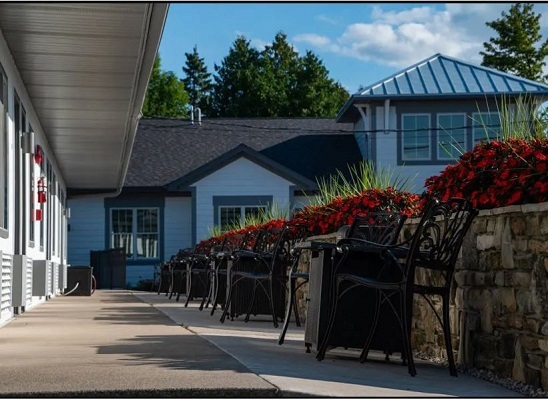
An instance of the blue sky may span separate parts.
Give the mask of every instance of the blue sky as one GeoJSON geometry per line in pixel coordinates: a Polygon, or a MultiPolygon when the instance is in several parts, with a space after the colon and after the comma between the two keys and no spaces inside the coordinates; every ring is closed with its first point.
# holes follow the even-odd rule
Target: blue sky
{"type": "MultiPolygon", "coordinates": [[[[220,64],[238,35],[243,35],[259,50],[272,41],[277,32],[282,31],[287,35],[289,41],[301,55],[309,49],[320,57],[330,73],[330,77],[341,83],[351,93],[355,93],[360,85],[367,86],[436,53],[440,53],[479,64],[481,60],[479,53],[493,32],[484,22],[498,18],[503,10],[508,10],[511,3],[292,3],[172,3],[170,7],[159,51],[162,61],[162,69],[172,71],[182,78],[186,52],[191,52],[195,44],[210,73],[214,72],[214,64],[220,64]]],[[[543,38],[548,38],[548,18],[542,17],[541,21],[543,38]]],[[[534,5],[537,13],[548,14],[548,4],[539,3],[534,5]]]]}

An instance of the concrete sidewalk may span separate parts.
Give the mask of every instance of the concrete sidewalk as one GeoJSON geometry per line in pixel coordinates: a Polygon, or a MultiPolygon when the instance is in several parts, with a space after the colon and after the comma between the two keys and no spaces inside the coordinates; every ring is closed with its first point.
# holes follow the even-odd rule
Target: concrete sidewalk
{"type": "Polygon", "coordinates": [[[271,397],[283,396],[402,397],[454,396],[477,397],[520,397],[517,393],[469,376],[450,377],[446,368],[422,362],[417,363],[418,376],[409,377],[406,367],[397,362],[372,361],[360,364],[352,352],[332,351],[321,364],[304,351],[302,329],[291,328],[283,347],[277,344],[278,331],[266,318],[245,323],[240,319],[219,324],[220,311],[210,317],[209,310],[199,311],[195,304],[185,309],[183,304],[154,293],[117,291],[97,291],[92,297],[57,297],[18,317],[0,329],[0,396],[61,397],[271,397]]]}

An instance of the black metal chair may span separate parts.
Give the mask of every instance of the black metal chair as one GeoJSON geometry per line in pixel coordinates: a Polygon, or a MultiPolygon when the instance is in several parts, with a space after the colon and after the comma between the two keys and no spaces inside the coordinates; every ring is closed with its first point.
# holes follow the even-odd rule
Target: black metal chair
{"type": "Polygon", "coordinates": [[[184,307],[187,307],[190,301],[199,295],[195,294],[199,287],[201,290],[201,302],[198,310],[203,310],[206,301],[209,295],[210,285],[210,280],[211,264],[215,247],[220,245],[217,241],[213,240],[197,246],[195,251],[191,258],[187,268],[187,298],[184,307]]]}
{"type": "Polygon", "coordinates": [[[234,252],[238,250],[244,250],[248,247],[251,251],[252,245],[249,243],[253,235],[248,233],[246,234],[236,234],[229,237],[223,249],[214,256],[214,265],[211,274],[211,282],[213,299],[212,303],[212,307],[210,315],[213,315],[218,305],[220,305],[224,311],[225,304],[227,280],[227,273],[228,262],[231,258],[234,252]]]}
{"type": "MultiPolygon", "coordinates": [[[[345,238],[359,238],[373,242],[385,244],[390,244],[395,243],[405,220],[406,216],[397,212],[373,212],[366,215],[356,215],[351,225],[347,227],[345,238]]],[[[298,268],[300,253],[303,249],[295,249],[297,252],[288,277],[289,285],[289,297],[287,303],[286,314],[283,327],[278,340],[278,344],[283,344],[288,326],[292,308],[294,309],[296,326],[301,326],[297,305],[295,301],[296,291],[303,285],[309,281],[309,272],[299,271],[298,268]]],[[[306,352],[310,352],[309,345],[306,352]]]]}
{"type": "Polygon", "coordinates": [[[360,356],[360,361],[364,362],[367,358],[373,338],[378,332],[378,325],[381,308],[384,304],[394,315],[401,331],[402,357],[407,363],[409,373],[413,376],[417,375],[411,348],[410,332],[414,292],[423,295],[435,294],[442,297],[443,304],[442,319],[434,308],[436,315],[442,324],[451,375],[457,375],[453,359],[450,336],[449,313],[449,291],[456,261],[464,237],[477,213],[468,201],[461,199],[450,199],[444,203],[434,199],[429,202],[413,235],[408,241],[393,245],[379,245],[363,239],[344,239],[338,242],[337,268],[335,275],[335,300],[325,338],[316,357],[319,361],[325,357],[329,336],[332,331],[340,298],[353,289],[360,287],[375,291],[376,296],[371,327],[360,356]],[[376,261],[380,264],[375,277],[368,274],[367,268],[350,272],[344,270],[345,259],[351,254],[357,253],[376,261]],[[446,284],[441,286],[419,286],[414,283],[416,268],[425,268],[441,272],[446,279],[446,284]]]}
{"type": "Polygon", "coordinates": [[[165,295],[168,296],[171,290],[172,279],[171,264],[168,260],[168,262],[164,262],[161,266],[160,272],[160,276],[158,288],[158,294],[165,292],[165,295]]]}
{"type": "Polygon", "coordinates": [[[171,281],[171,293],[169,297],[171,299],[174,294],[176,294],[176,301],[178,302],[181,294],[186,292],[186,280],[189,262],[195,250],[191,248],[186,248],[178,251],[178,253],[172,257],[170,261],[172,274],[171,281]]]}
{"type": "Polygon", "coordinates": [[[233,297],[234,289],[239,282],[248,281],[252,283],[252,291],[246,315],[245,322],[248,322],[255,303],[257,289],[261,288],[269,302],[270,310],[274,326],[278,328],[278,316],[276,310],[283,299],[279,298],[286,290],[287,269],[293,261],[291,251],[296,241],[300,239],[302,228],[297,226],[285,225],[280,231],[263,232],[261,240],[262,248],[250,253],[244,252],[236,252],[234,263],[229,276],[229,291],[227,304],[220,322],[224,322],[233,297]]]}

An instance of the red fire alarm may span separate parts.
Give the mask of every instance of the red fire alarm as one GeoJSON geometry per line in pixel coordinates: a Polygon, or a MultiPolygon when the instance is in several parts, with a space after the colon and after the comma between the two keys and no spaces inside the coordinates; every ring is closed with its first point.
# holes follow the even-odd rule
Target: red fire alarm
{"type": "Polygon", "coordinates": [[[35,157],[35,161],[37,164],[41,164],[43,157],[43,151],[40,145],[36,145],[36,148],[34,156],[35,157]]]}
{"type": "Polygon", "coordinates": [[[35,212],[35,221],[42,221],[42,210],[40,209],[36,209],[35,212]]]}

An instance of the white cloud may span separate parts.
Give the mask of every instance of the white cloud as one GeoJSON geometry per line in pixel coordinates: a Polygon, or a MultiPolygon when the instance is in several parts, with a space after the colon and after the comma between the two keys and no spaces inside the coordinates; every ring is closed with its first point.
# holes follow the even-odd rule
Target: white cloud
{"type": "MultiPolygon", "coordinates": [[[[400,11],[384,11],[381,5],[374,5],[371,16],[372,22],[355,23],[347,26],[337,38],[329,38],[320,34],[306,33],[295,36],[295,41],[304,43],[322,51],[335,53],[369,62],[396,67],[405,67],[439,52],[440,53],[476,63],[482,62],[479,53],[483,48],[483,42],[487,41],[495,32],[484,23],[500,17],[502,11],[509,9],[510,3],[449,3],[440,10],[430,5],[415,7],[400,11]]],[[[535,3],[534,12],[548,14],[548,5],[535,3]]],[[[548,17],[541,19],[541,24],[544,28],[542,34],[545,39],[548,35],[548,17]]]]}
{"type": "Polygon", "coordinates": [[[320,21],[325,22],[332,25],[337,25],[340,23],[340,19],[336,19],[332,17],[323,14],[313,17],[317,20],[320,21]]]}

